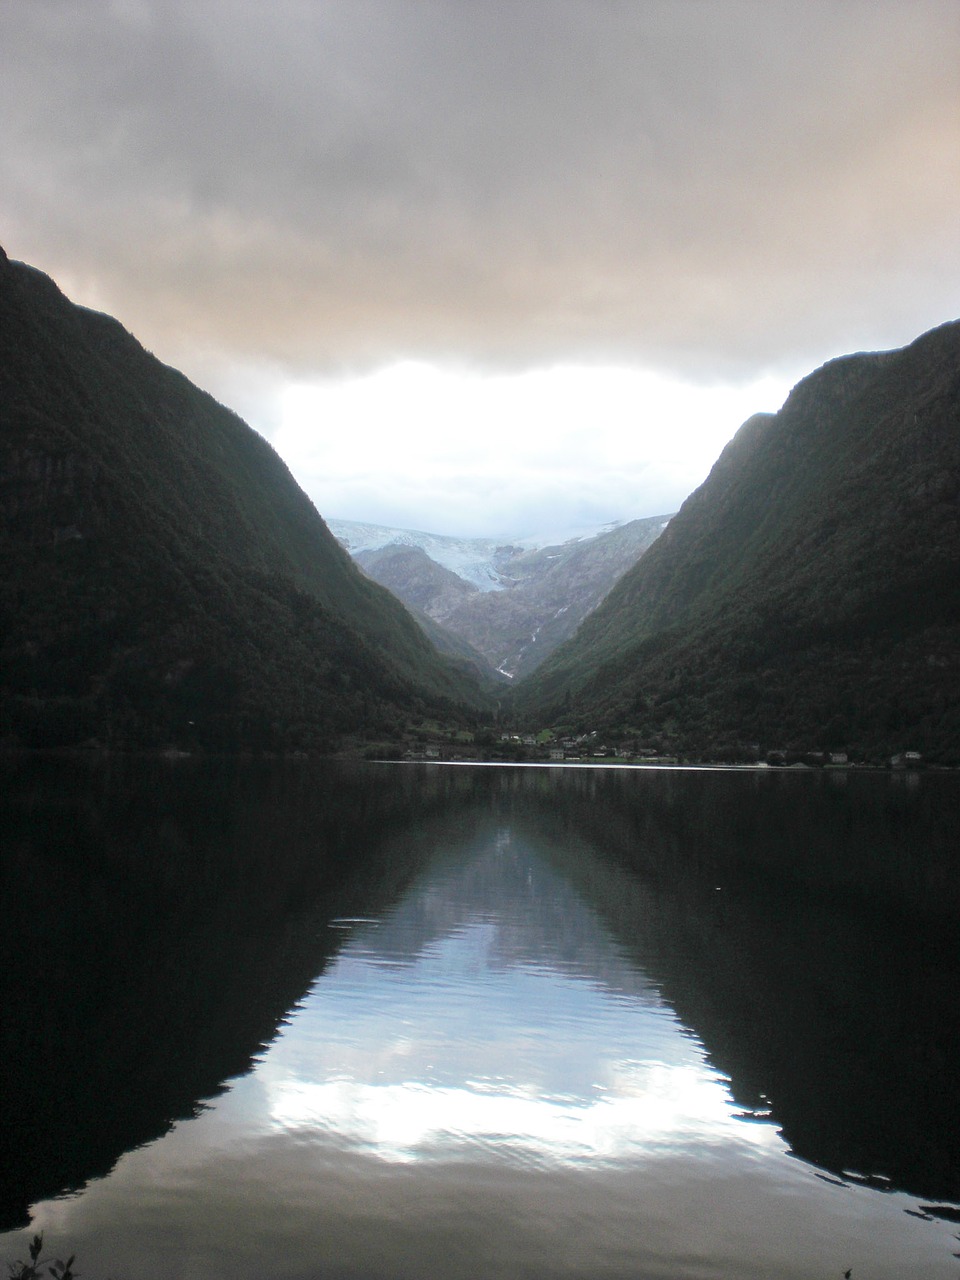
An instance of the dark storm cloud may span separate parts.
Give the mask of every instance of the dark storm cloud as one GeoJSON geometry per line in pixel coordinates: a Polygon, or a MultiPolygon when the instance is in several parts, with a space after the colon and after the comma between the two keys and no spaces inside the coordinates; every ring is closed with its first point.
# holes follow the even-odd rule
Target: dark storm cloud
{"type": "Polygon", "coordinates": [[[513,364],[564,359],[638,360],[708,376],[812,359],[857,346],[894,344],[949,316],[960,278],[958,235],[960,8],[953,0],[903,3],[544,0],[335,0],[192,0],[0,0],[0,238],[12,254],[35,261],[87,300],[113,310],[153,346],[276,360],[299,367],[362,366],[401,355],[513,364]]]}

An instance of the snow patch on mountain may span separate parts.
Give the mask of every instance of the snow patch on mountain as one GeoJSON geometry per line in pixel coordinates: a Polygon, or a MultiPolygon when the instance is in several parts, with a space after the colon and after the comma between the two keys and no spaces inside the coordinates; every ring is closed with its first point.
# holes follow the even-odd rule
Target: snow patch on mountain
{"type": "Polygon", "coordinates": [[[334,536],[352,555],[393,545],[419,547],[434,561],[485,592],[501,590],[512,585],[512,580],[501,571],[520,548],[520,543],[505,543],[490,539],[466,539],[377,525],[329,518],[326,522],[334,536]]]}
{"type": "Polygon", "coordinates": [[[600,525],[594,524],[562,525],[547,532],[517,539],[514,544],[526,550],[537,550],[545,547],[564,546],[571,542],[587,541],[602,534],[611,532],[628,521],[617,519],[600,525]]]}
{"type": "Polygon", "coordinates": [[[520,554],[545,548],[566,546],[570,543],[587,541],[621,526],[626,521],[616,520],[599,525],[561,526],[546,533],[509,539],[461,538],[381,525],[328,518],[326,522],[334,536],[353,555],[366,551],[378,550],[391,545],[418,547],[437,563],[453,572],[483,592],[499,591],[512,586],[515,582],[510,573],[510,562],[520,554]]]}

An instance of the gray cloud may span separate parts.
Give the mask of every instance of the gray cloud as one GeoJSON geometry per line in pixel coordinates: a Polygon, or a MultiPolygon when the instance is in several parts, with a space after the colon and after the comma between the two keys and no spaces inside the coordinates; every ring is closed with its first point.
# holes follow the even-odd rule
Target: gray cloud
{"type": "Polygon", "coordinates": [[[954,0],[769,1],[493,0],[273,0],[113,0],[4,2],[0,6],[0,236],[9,251],[51,271],[72,293],[115,312],[149,345],[197,375],[207,357],[272,360],[298,370],[366,367],[400,355],[516,366],[566,359],[627,361],[708,377],[807,364],[854,347],[893,345],[950,316],[960,284],[960,10],[954,0]]]}

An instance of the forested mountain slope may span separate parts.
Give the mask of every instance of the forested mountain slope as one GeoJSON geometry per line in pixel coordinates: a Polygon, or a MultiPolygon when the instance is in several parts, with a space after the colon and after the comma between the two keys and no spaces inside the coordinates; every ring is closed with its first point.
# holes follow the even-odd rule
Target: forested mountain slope
{"type": "Polygon", "coordinates": [[[902,350],[844,357],[830,362],[799,383],[779,413],[751,418],[726,448],[705,483],[689,498],[658,540],[565,646],[516,691],[518,713],[526,719],[628,728],[641,736],[689,749],[756,740],[767,746],[846,747],[873,756],[905,748],[960,762],[960,321],[933,330],[902,350]]]}
{"type": "Polygon", "coordinates": [[[88,740],[126,746],[323,747],[338,733],[395,725],[399,717],[478,702],[476,682],[438,654],[398,601],[358,572],[270,446],[232,413],[145,351],[115,319],[74,305],[41,272],[7,259],[0,249],[0,615],[3,631],[1,736],[20,745],[61,745],[88,740]]]}

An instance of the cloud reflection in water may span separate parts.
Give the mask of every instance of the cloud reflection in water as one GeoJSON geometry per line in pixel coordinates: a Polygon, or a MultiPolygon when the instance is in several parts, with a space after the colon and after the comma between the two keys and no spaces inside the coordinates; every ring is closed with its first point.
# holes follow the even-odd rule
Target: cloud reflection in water
{"type": "Polygon", "coordinates": [[[341,1148],[397,1162],[501,1158],[581,1166],[699,1150],[718,1142],[782,1147],[770,1124],[743,1123],[722,1078],[707,1062],[703,1050],[566,882],[528,849],[505,851],[499,843],[412,895],[378,926],[363,922],[259,1068],[272,1125],[341,1148]]]}

